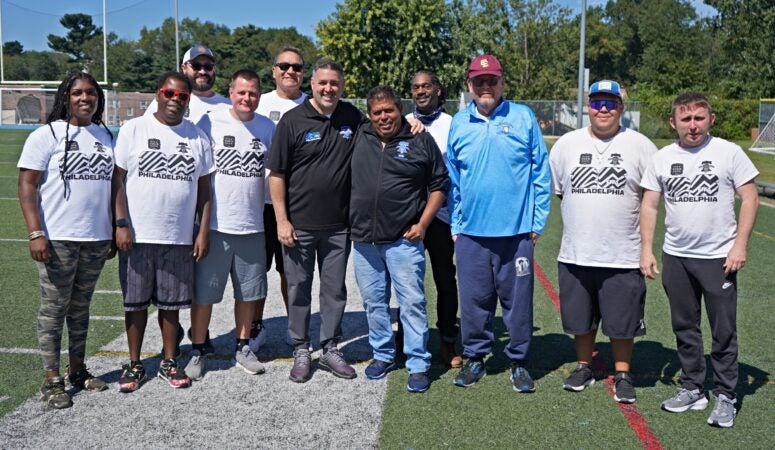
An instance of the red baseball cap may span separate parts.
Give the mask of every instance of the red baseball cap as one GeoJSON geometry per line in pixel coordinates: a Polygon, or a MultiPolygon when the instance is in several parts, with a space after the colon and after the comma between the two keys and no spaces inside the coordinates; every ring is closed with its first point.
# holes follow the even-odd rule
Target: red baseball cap
{"type": "Polygon", "coordinates": [[[497,58],[491,55],[486,54],[484,55],[480,55],[474,58],[469,67],[468,72],[468,78],[474,78],[483,75],[492,75],[502,77],[503,73],[501,65],[497,58]]]}

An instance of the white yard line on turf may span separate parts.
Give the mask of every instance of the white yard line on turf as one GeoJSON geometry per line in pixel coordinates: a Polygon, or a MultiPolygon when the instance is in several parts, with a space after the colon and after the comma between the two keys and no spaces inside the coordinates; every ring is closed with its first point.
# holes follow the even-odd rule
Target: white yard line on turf
{"type": "Polygon", "coordinates": [[[94,293],[97,294],[120,294],[123,293],[119,290],[95,290],[94,293]]]}
{"type": "Polygon", "coordinates": [[[27,239],[0,239],[0,242],[29,242],[29,240],[27,239]]]}
{"type": "Polygon", "coordinates": [[[92,316],[94,315],[90,316],[90,320],[109,321],[124,321],[124,316],[92,316]]]}
{"type": "Polygon", "coordinates": [[[0,201],[18,201],[18,198],[14,197],[8,198],[4,197],[0,197],[0,201]]]}

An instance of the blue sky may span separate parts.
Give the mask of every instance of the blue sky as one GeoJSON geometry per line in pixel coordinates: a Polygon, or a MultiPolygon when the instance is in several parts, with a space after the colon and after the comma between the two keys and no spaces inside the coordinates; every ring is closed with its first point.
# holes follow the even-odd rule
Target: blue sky
{"type": "MultiPolygon", "coordinates": [[[[179,18],[190,17],[225,25],[231,28],[251,24],[262,28],[295,26],[299,32],[315,39],[314,26],[335,11],[337,0],[178,0],[179,18]]],[[[58,23],[61,16],[67,13],[86,13],[94,16],[94,22],[102,27],[102,0],[0,0],[2,8],[2,41],[20,40],[26,50],[47,50],[47,34],[66,35],[66,30],[58,23]]],[[[174,15],[174,0],[106,0],[108,30],[114,32],[121,38],[136,39],[142,27],[157,28],[165,19],[174,15]]],[[[702,4],[701,0],[692,0],[701,14],[711,14],[713,9],[702,4]]],[[[579,10],[581,0],[557,0],[563,4],[579,10]]],[[[606,0],[587,0],[588,6],[604,4],[606,0]]]]}

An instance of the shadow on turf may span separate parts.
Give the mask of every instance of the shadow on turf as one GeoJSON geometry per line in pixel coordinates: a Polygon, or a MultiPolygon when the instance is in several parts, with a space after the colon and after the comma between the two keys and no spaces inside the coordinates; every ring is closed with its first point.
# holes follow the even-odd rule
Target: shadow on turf
{"type": "MultiPolygon", "coordinates": [[[[681,367],[676,350],[663,346],[660,342],[645,340],[636,340],[632,362],[635,387],[655,387],[659,381],[660,384],[678,387],[680,382],[681,367]]],[[[744,397],[752,395],[761,387],[770,382],[769,373],[751,365],[739,363],[739,381],[736,390],[738,410],[741,410],[744,397]]],[[[611,348],[609,343],[597,342],[596,348],[609,367],[612,366],[611,348]]],[[[705,388],[708,393],[713,391],[713,371],[710,356],[706,354],[706,373],[705,388]]],[[[610,375],[610,373],[597,375],[610,375]]]]}

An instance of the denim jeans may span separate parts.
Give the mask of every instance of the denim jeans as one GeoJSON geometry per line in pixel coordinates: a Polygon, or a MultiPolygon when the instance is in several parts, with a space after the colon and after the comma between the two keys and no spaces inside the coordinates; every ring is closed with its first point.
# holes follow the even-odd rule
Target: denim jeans
{"type": "Polygon", "coordinates": [[[406,366],[409,373],[418,373],[425,372],[430,368],[431,354],[426,350],[429,332],[424,289],[425,263],[424,247],[422,242],[412,242],[405,239],[400,239],[392,243],[382,244],[354,243],[354,268],[357,282],[366,310],[369,329],[369,342],[372,347],[374,359],[389,362],[393,361],[395,357],[395,348],[390,318],[390,306],[391,284],[395,291],[400,310],[400,318],[404,331],[404,353],[407,357],[406,366]]]}

